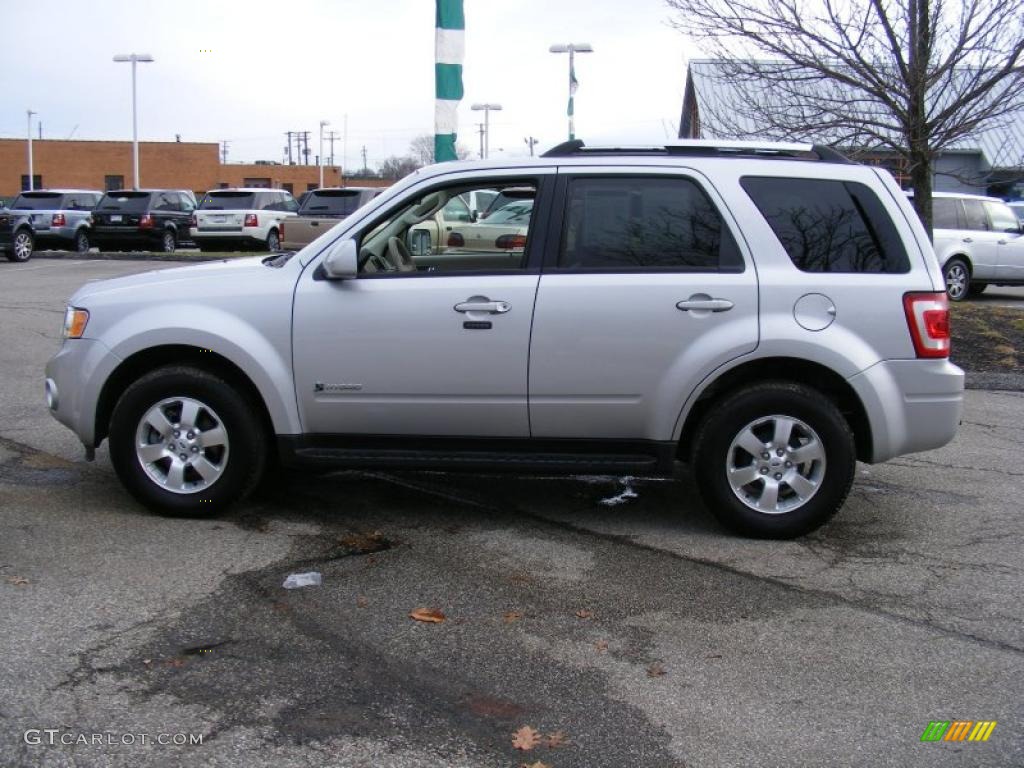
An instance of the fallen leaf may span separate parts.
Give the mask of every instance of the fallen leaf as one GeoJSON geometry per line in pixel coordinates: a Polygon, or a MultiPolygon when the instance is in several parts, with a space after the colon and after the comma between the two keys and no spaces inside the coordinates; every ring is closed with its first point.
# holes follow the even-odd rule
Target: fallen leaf
{"type": "Polygon", "coordinates": [[[517,573],[512,575],[511,575],[509,580],[514,584],[521,585],[532,583],[533,579],[529,575],[521,573],[517,573]]]}
{"type": "Polygon", "coordinates": [[[598,652],[603,652],[607,651],[608,647],[608,642],[604,640],[600,640],[595,643],[595,647],[598,652]]]}
{"type": "Polygon", "coordinates": [[[509,611],[503,614],[503,619],[504,623],[512,623],[522,618],[522,613],[515,611],[509,611]]]}
{"type": "Polygon", "coordinates": [[[283,602],[278,601],[272,604],[272,609],[274,612],[285,613],[290,611],[289,605],[283,602]]]}
{"type": "Polygon", "coordinates": [[[13,576],[9,577],[6,577],[6,581],[11,584],[15,586],[24,586],[30,584],[30,582],[28,578],[17,576],[13,576]]]}
{"type": "Polygon", "coordinates": [[[704,657],[707,659],[718,659],[722,658],[722,654],[708,654],[704,657]]]}
{"type": "Polygon", "coordinates": [[[593,611],[586,609],[580,609],[575,612],[576,617],[584,620],[593,619],[594,615],[593,611]]]}
{"type": "Polygon", "coordinates": [[[559,748],[565,746],[570,742],[567,736],[563,731],[559,730],[547,735],[545,741],[545,745],[549,748],[559,748]]]}
{"type": "Polygon", "coordinates": [[[551,768],[551,766],[540,761],[535,761],[534,763],[528,764],[521,764],[520,768],[551,768]]]}
{"type": "Polygon", "coordinates": [[[446,619],[445,614],[438,609],[426,608],[417,608],[409,614],[409,617],[419,622],[432,623],[442,623],[446,619]]]}
{"type": "Polygon", "coordinates": [[[512,742],[512,746],[516,749],[524,751],[528,751],[533,749],[541,742],[541,734],[529,725],[525,725],[513,733],[512,742]]]}
{"type": "Polygon", "coordinates": [[[368,553],[380,551],[388,548],[392,545],[383,535],[380,531],[374,531],[371,533],[354,533],[340,538],[339,541],[342,545],[349,549],[359,553],[368,553]]]}
{"type": "Polygon", "coordinates": [[[185,664],[185,660],[180,658],[174,658],[165,662],[166,665],[177,668],[183,667],[185,664]]]}
{"type": "Polygon", "coordinates": [[[358,608],[363,608],[367,607],[369,603],[368,599],[364,596],[359,596],[356,600],[356,604],[358,608]]]}
{"type": "Polygon", "coordinates": [[[659,663],[652,663],[647,669],[647,675],[650,677],[658,677],[663,676],[667,673],[663,666],[659,663]]]}

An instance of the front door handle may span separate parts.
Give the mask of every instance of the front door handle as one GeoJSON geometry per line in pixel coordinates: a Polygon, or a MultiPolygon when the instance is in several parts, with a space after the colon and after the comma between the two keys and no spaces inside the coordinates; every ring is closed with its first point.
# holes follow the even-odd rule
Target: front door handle
{"type": "Polygon", "coordinates": [[[727,311],[733,308],[734,304],[729,300],[718,298],[696,299],[691,298],[687,300],[681,301],[676,304],[677,309],[684,311],[697,310],[716,312],[720,312],[727,311]]]}
{"type": "Polygon", "coordinates": [[[966,237],[962,239],[962,243],[963,242],[968,244],[973,242],[973,238],[967,237],[966,237]]]}
{"type": "Polygon", "coordinates": [[[474,312],[480,312],[492,314],[502,314],[508,312],[511,308],[509,303],[504,301],[492,301],[484,297],[472,297],[466,301],[455,305],[454,310],[461,313],[474,312]]]}

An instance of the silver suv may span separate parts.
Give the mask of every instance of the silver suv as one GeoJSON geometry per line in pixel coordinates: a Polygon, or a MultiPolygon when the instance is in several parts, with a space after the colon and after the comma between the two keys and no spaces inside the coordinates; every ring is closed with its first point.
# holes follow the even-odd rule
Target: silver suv
{"type": "Polygon", "coordinates": [[[856,461],[877,462],[950,442],[961,418],[963,372],[949,362],[948,307],[941,274],[928,238],[908,202],[888,173],[853,163],[823,146],[688,143],[638,150],[601,149],[570,141],[537,158],[435,165],[410,176],[296,253],[219,262],[89,283],[70,298],[62,347],[46,368],[48,407],[82,439],[88,456],[108,436],[112,465],[134,497],[159,512],[192,515],[215,514],[253,488],[272,459],[291,464],[667,476],[679,460],[691,465],[706,505],[728,526],[748,536],[786,538],[817,528],[841,507],[853,481],[856,461]],[[486,236],[495,242],[413,243],[412,233],[457,195],[508,190],[534,201],[529,221],[486,236]]]}

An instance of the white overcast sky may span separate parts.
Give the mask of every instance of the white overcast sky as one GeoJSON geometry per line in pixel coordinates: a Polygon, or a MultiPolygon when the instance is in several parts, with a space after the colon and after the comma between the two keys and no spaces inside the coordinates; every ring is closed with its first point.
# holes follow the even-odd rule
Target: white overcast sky
{"type": "MultiPolygon", "coordinates": [[[[139,131],[141,140],[230,141],[229,162],[282,159],[286,130],[309,130],[314,154],[321,118],[341,134],[347,113],[349,168],[361,166],[360,150],[365,144],[372,168],[386,156],[405,153],[412,137],[433,132],[434,0],[174,0],[158,3],[147,0],[40,0],[3,3],[4,40],[0,48],[3,94],[0,98],[0,137],[25,137],[27,108],[39,113],[45,138],[131,139],[130,65],[111,62],[114,53],[152,53],[156,63],[139,65],[139,131]]],[[[670,13],[661,0],[466,0],[465,97],[459,110],[459,140],[475,152],[479,145],[476,125],[483,115],[468,108],[474,102],[499,102],[505,110],[491,114],[491,156],[528,154],[524,136],[539,138],[538,151],[566,139],[567,56],[548,53],[550,43],[590,42],[596,52],[577,56],[576,135],[590,142],[651,143],[677,135],[687,58],[700,55],[693,45],[666,24],[670,13]]],[[[335,145],[336,162],[342,163],[341,139],[335,145]]]]}

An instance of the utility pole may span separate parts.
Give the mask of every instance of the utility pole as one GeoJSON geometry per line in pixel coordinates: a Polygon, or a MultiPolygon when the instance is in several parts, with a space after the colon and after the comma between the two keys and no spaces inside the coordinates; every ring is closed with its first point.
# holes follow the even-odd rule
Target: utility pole
{"type": "Polygon", "coordinates": [[[154,58],[148,54],[132,54],[119,55],[113,56],[113,61],[119,63],[130,62],[132,66],[132,116],[133,138],[133,189],[139,189],[139,152],[137,122],[137,102],[136,73],[137,63],[146,63],[153,62],[154,58]]]}
{"type": "Polygon", "coordinates": [[[309,157],[310,153],[309,144],[309,131],[304,131],[301,133],[303,144],[304,165],[309,165],[309,157]]]}
{"type": "Polygon", "coordinates": [[[524,142],[529,146],[530,156],[534,156],[534,147],[539,141],[535,138],[531,136],[530,137],[524,138],[524,142]]]}
{"type": "Polygon", "coordinates": [[[483,123],[477,123],[480,140],[480,146],[479,155],[480,159],[484,159],[484,133],[485,129],[483,123]]]}
{"type": "Polygon", "coordinates": [[[361,173],[365,173],[368,169],[367,160],[367,149],[364,144],[361,151],[362,157],[362,164],[361,173]]]}
{"type": "Polygon", "coordinates": [[[287,146],[286,150],[287,154],[287,161],[288,165],[293,165],[292,148],[292,139],[293,131],[286,131],[287,142],[287,146]]]}
{"type": "Polygon", "coordinates": [[[228,140],[222,140],[221,161],[222,164],[227,164],[227,160],[229,144],[228,140]]]}
{"type": "Polygon", "coordinates": [[[32,134],[31,127],[32,115],[39,114],[31,110],[27,110],[27,137],[28,143],[27,148],[28,170],[28,190],[31,191],[34,189],[34,180],[32,134]]]}
{"type": "Polygon", "coordinates": [[[319,188],[323,188],[323,162],[324,150],[323,146],[324,134],[324,127],[330,123],[326,120],[319,120],[319,153],[317,156],[317,163],[319,171],[319,188]]]}
{"type": "Polygon", "coordinates": [[[484,136],[483,149],[481,155],[482,158],[487,158],[489,155],[489,115],[490,111],[502,111],[502,105],[495,103],[479,103],[471,105],[471,111],[484,111],[484,126],[483,130],[484,136]]]}
{"type": "Polygon", "coordinates": [[[328,165],[333,166],[335,165],[335,160],[334,143],[341,135],[336,131],[332,130],[327,133],[330,148],[329,155],[329,161],[328,165]]]}

